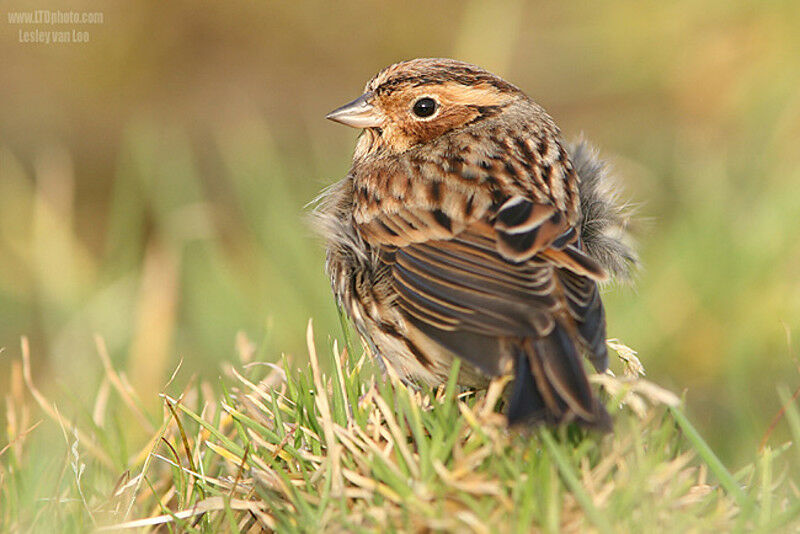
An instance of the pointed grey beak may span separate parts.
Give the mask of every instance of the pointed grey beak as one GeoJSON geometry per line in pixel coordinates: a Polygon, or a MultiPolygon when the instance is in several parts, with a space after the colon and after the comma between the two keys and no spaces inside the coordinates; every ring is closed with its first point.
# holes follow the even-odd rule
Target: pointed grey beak
{"type": "Polygon", "coordinates": [[[382,118],[374,106],[369,103],[373,95],[373,92],[368,92],[349,103],[333,111],[326,115],[327,119],[349,126],[356,128],[362,128],[379,127],[382,122],[382,118]]]}

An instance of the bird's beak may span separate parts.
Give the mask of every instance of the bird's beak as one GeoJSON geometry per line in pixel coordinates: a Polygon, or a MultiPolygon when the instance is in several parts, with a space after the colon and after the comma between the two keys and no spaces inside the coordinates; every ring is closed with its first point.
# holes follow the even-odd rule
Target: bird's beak
{"type": "Polygon", "coordinates": [[[369,102],[373,96],[373,92],[368,92],[349,103],[333,111],[326,115],[327,119],[349,126],[356,128],[362,128],[379,127],[382,123],[382,119],[381,115],[373,105],[369,102]]]}

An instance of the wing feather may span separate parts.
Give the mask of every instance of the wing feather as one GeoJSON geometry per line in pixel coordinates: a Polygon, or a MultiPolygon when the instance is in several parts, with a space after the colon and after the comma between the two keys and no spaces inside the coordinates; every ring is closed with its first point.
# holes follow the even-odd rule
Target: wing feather
{"type": "Polygon", "coordinates": [[[411,208],[378,216],[360,228],[365,239],[380,250],[380,260],[388,266],[398,305],[408,320],[419,332],[482,369],[499,369],[501,352],[498,338],[530,339],[540,354],[528,364],[538,383],[546,384],[539,393],[549,410],[561,413],[568,409],[585,419],[592,410],[585,378],[576,367],[581,363],[570,355],[561,359],[557,355],[569,344],[564,336],[577,335],[596,367],[603,369],[607,358],[604,345],[605,321],[597,284],[606,275],[600,266],[581,251],[577,232],[553,206],[534,203],[527,198],[513,197],[482,219],[467,225],[454,220],[440,212],[411,208]],[[544,344],[535,342],[549,337],[554,338],[544,344]]]}

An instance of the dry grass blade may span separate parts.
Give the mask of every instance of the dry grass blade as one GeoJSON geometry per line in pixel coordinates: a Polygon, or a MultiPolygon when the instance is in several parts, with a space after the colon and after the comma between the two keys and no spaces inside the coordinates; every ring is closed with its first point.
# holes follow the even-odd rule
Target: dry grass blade
{"type": "Polygon", "coordinates": [[[258,513],[260,518],[267,519],[269,528],[274,528],[275,522],[264,510],[268,508],[262,502],[233,499],[227,500],[222,497],[211,497],[198,503],[190,509],[177,511],[172,514],[165,514],[150,518],[130,521],[100,528],[97,531],[109,531],[127,529],[136,529],[150,527],[174,522],[178,519],[185,519],[215,511],[223,511],[228,509],[258,513]]]}
{"type": "Polygon", "coordinates": [[[323,383],[313,335],[313,323],[309,320],[307,331],[307,341],[316,395],[315,400],[320,412],[325,439],[328,449],[328,459],[332,474],[332,491],[335,496],[341,495],[343,488],[340,457],[341,457],[342,446],[336,442],[333,419],[328,398],[328,389],[323,383]]]}
{"type": "Polygon", "coordinates": [[[34,430],[43,422],[40,420],[35,423],[27,429],[15,435],[13,439],[8,442],[0,451],[0,456],[2,456],[5,452],[9,450],[17,444],[21,442],[34,430]]]}
{"type": "Polygon", "coordinates": [[[101,336],[95,334],[95,340],[96,348],[104,369],[105,375],[126,405],[131,411],[137,419],[140,424],[150,433],[155,432],[155,428],[140,407],[141,404],[132,387],[128,384],[123,383],[119,375],[114,368],[111,361],[105,341],[101,336]]]}
{"type": "Polygon", "coordinates": [[[25,383],[34,399],[43,411],[53,420],[61,426],[69,429],[74,432],[84,448],[96,459],[108,468],[112,468],[114,464],[109,455],[86,434],[70,421],[61,416],[58,412],[44,396],[34,385],[31,373],[30,360],[30,349],[27,337],[22,337],[21,342],[21,348],[23,367],[23,375],[25,383]]]}

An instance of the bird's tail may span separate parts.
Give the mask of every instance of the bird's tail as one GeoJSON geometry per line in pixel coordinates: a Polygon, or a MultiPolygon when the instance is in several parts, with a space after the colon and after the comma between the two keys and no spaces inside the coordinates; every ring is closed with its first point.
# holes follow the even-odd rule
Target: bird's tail
{"type": "Polygon", "coordinates": [[[549,336],[535,340],[527,338],[518,345],[515,356],[515,377],[507,416],[510,425],[522,423],[555,425],[572,422],[577,422],[585,426],[604,431],[611,430],[611,419],[604,407],[592,392],[579,351],[565,327],[557,321],[549,336]]]}

